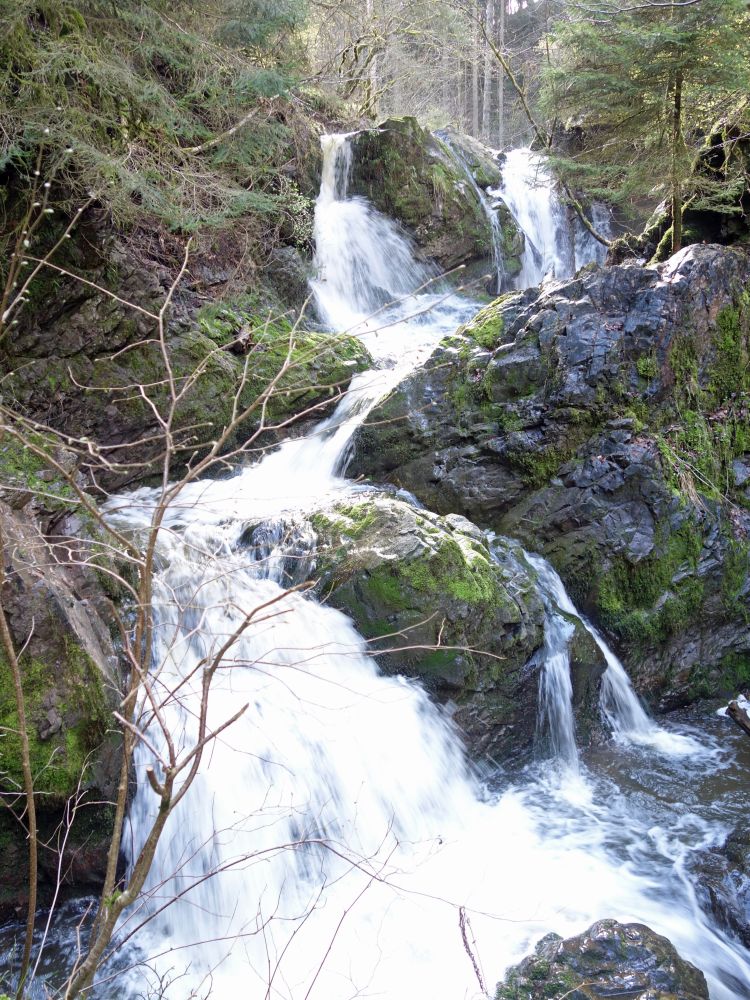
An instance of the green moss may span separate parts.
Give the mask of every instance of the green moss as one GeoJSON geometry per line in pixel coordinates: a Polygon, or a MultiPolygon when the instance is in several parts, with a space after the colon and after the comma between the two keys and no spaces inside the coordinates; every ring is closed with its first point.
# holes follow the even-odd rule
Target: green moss
{"type": "Polygon", "coordinates": [[[715,360],[710,370],[709,390],[719,404],[738,391],[748,387],[748,327],[750,319],[750,309],[744,300],[740,307],[725,307],[718,313],[716,321],[717,333],[715,340],[715,360]]]}
{"type": "Polygon", "coordinates": [[[703,581],[691,574],[695,571],[702,547],[702,538],[698,527],[687,523],[677,532],[670,535],[662,545],[660,552],[634,564],[621,557],[615,557],[609,569],[601,575],[597,589],[597,603],[603,624],[624,640],[639,645],[662,642],[690,622],[701,608],[704,592],[703,581]],[[684,576],[675,582],[678,572],[684,572],[684,576]]]}
{"type": "Polygon", "coordinates": [[[504,318],[499,308],[503,302],[515,293],[510,293],[500,297],[479,311],[469,324],[462,328],[461,332],[485,349],[492,350],[499,344],[505,327],[504,318]]]}
{"type": "Polygon", "coordinates": [[[721,309],[716,320],[716,332],[710,345],[711,358],[700,377],[699,350],[693,337],[685,335],[676,339],[669,353],[669,361],[674,377],[674,400],[676,416],[665,433],[668,447],[661,450],[667,466],[671,468],[675,487],[681,488],[686,478],[698,492],[720,501],[734,488],[732,460],[750,448],[750,371],[749,366],[750,308],[747,295],[742,294],[738,305],[721,309]]]}
{"type": "Polygon", "coordinates": [[[656,358],[652,355],[647,355],[639,358],[636,363],[636,367],[639,375],[644,378],[650,380],[655,378],[659,373],[659,368],[656,358]]]}
{"type": "MultiPolygon", "coordinates": [[[[0,432],[0,484],[15,491],[32,493],[49,510],[63,509],[76,499],[73,489],[42,457],[20,443],[12,434],[0,432]]],[[[59,457],[59,444],[54,438],[35,433],[24,433],[30,444],[51,457],[59,457]]]]}
{"type": "MultiPolygon", "coordinates": [[[[69,640],[64,643],[65,654],[63,663],[44,663],[36,659],[24,658],[21,664],[31,763],[36,792],[52,800],[65,799],[74,793],[84,773],[88,756],[102,741],[109,715],[101,678],[95,665],[78,645],[69,640]],[[79,720],[46,739],[41,739],[37,733],[49,709],[45,700],[52,690],[57,692],[56,710],[63,719],[79,720]]],[[[0,661],[0,724],[3,728],[0,785],[8,789],[21,787],[23,781],[17,708],[10,670],[6,661],[0,661]]]]}
{"type": "Polygon", "coordinates": [[[669,352],[668,360],[674,376],[675,390],[678,395],[690,398],[696,395],[699,390],[698,379],[698,361],[696,344],[692,337],[687,335],[683,335],[675,338],[669,352]]]}
{"type": "Polygon", "coordinates": [[[522,430],[524,425],[523,421],[515,411],[511,410],[503,410],[499,415],[498,421],[501,429],[506,432],[516,432],[522,430]]]}
{"type": "Polygon", "coordinates": [[[729,652],[724,655],[716,666],[709,667],[698,663],[691,669],[688,680],[688,695],[691,700],[718,697],[731,698],[741,693],[750,692],[750,652],[729,652]]]}
{"type": "Polygon", "coordinates": [[[739,617],[750,624],[750,611],[745,594],[750,566],[750,543],[730,538],[727,542],[723,561],[722,592],[722,599],[725,609],[731,618],[739,617]]]}

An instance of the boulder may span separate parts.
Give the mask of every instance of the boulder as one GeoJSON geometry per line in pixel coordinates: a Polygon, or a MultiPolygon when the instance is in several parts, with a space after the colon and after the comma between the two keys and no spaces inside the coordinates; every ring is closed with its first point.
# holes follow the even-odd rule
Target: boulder
{"type": "Polygon", "coordinates": [[[460,132],[450,126],[436,133],[437,137],[445,141],[458,151],[471,172],[477,185],[483,189],[500,187],[502,178],[499,156],[496,152],[490,149],[474,137],[460,132]]]}
{"type": "Polygon", "coordinates": [[[403,486],[438,513],[455,512],[512,537],[549,558],[580,605],[608,632],[634,669],[637,686],[666,709],[702,694],[719,694],[750,661],[750,633],[748,629],[750,516],[744,503],[742,470],[750,449],[750,309],[745,288],[750,276],[750,261],[742,252],[714,246],[693,246],[661,266],[589,268],[570,281],[499,298],[456,335],[445,339],[424,369],[408,377],[376,411],[357,437],[352,471],[403,486]]]}
{"type": "MultiPolygon", "coordinates": [[[[454,704],[454,717],[473,755],[513,757],[528,749],[536,733],[539,662],[532,655],[541,647],[544,635],[544,611],[536,585],[536,576],[517,543],[499,537],[490,541],[476,526],[457,514],[441,517],[388,494],[358,493],[349,500],[316,512],[311,520],[318,537],[317,558],[318,591],[325,600],[352,617],[359,631],[369,640],[383,671],[418,677],[437,700],[454,704]]],[[[576,689],[576,704],[583,742],[591,735],[598,694],[598,681],[604,666],[597,651],[579,634],[572,644],[572,666],[576,689]]]]}
{"type": "MultiPolygon", "coordinates": [[[[489,223],[477,193],[454,154],[441,141],[419,125],[415,118],[390,118],[377,128],[360,131],[352,138],[353,160],[349,189],[350,194],[365,196],[378,210],[402,223],[413,237],[425,258],[435,261],[444,271],[476,261],[490,261],[492,256],[492,235],[489,223]]],[[[506,271],[510,274],[519,271],[522,237],[507,211],[501,218],[506,259],[506,271]]],[[[489,153],[482,161],[491,160],[489,153]]]]}
{"type": "Polygon", "coordinates": [[[704,974],[690,963],[681,958],[669,940],[641,924],[621,924],[614,920],[600,920],[580,935],[564,940],[559,935],[550,934],[538,943],[533,954],[509,971],[503,981],[497,985],[495,1000],[581,1000],[592,997],[626,997],[630,1000],[708,1000],[708,990],[704,974]]]}

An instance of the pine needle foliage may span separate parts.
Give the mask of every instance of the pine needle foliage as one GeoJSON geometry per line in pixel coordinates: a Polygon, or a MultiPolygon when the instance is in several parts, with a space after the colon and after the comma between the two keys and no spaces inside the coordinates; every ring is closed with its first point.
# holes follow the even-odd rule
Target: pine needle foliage
{"type": "Polygon", "coordinates": [[[305,10],[301,0],[0,0],[0,200],[6,232],[18,215],[18,206],[34,183],[35,170],[52,180],[59,210],[72,209],[92,193],[117,225],[126,227],[150,222],[182,233],[223,223],[247,213],[271,216],[283,211],[290,186],[279,181],[279,165],[289,158],[290,135],[272,99],[285,92],[302,71],[295,37],[305,10]],[[215,141],[255,109],[258,114],[224,141],[215,141]]]}
{"type": "MultiPolygon", "coordinates": [[[[604,0],[593,5],[570,5],[569,14],[555,25],[549,62],[544,72],[542,99],[548,118],[576,127],[583,137],[580,150],[557,163],[574,185],[594,197],[603,197],[626,209],[667,195],[685,201],[695,194],[692,186],[696,159],[707,135],[750,95],[750,16],[745,0],[697,0],[669,3],[634,0],[604,0]]],[[[741,184],[722,192],[725,204],[740,195],[741,184]]]]}

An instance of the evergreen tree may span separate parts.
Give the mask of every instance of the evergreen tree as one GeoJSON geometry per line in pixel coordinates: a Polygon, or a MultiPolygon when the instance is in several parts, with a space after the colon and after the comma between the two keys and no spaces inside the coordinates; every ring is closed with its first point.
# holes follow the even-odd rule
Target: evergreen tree
{"type": "Polygon", "coordinates": [[[560,165],[574,185],[628,207],[647,194],[667,193],[672,217],[672,251],[682,245],[682,215],[685,198],[693,194],[689,180],[698,148],[715,122],[750,91],[750,18],[745,0],[691,0],[670,3],[607,0],[556,24],[550,62],[544,72],[543,102],[550,119],[581,128],[582,148],[560,165]]]}

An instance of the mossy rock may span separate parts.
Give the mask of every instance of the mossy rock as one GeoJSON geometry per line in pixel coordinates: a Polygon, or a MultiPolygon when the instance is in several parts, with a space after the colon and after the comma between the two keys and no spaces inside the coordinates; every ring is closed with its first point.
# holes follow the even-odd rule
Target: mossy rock
{"type": "Polygon", "coordinates": [[[357,132],[352,141],[354,156],[349,193],[364,195],[378,210],[402,223],[410,232],[426,257],[434,260],[445,270],[476,260],[490,259],[492,249],[491,231],[477,195],[459,166],[440,143],[412,117],[384,121],[378,128],[357,132]]]}
{"type": "Polygon", "coordinates": [[[375,411],[356,437],[353,471],[408,490],[437,512],[456,511],[539,552],[552,562],[580,607],[605,629],[630,669],[639,691],[664,708],[684,703],[699,691],[719,695],[725,686],[722,658],[747,653],[750,598],[750,487],[750,314],[748,257],[737,250],[699,244],[666,266],[602,268],[547,289],[502,298],[484,307],[470,324],[441,344],[424,370],[411,375],[375,411]]]}
{"type": "MultiPolygon", "coordinates": [[[[81,564],[58,562],[37,521],[33,503],[16,511],[0,503],[0,525],[4,537],[5,577],[2,596],[5,615],[18,657],[40,834],[53,845],[71,797],[77,800],[75,825],[66,843],[65,880],[90,886],[103,876],[114,815],[107,802],[115,796],[121,763],[121,741],[111,714],[121,701],[116,655],[111,634],[112,607],[99,587],[94,570],[85,566],[88,551],[83,542],[63,537],[59,528],[55,539],[78,553],[81,564]]],[[[0,656],[0,788],[9,804],[15,799],[16,812],[22,811],[24,782],[16,691],[6,652],[0,656]]],[[[25,836],[22,826],[9,816],[0,832],[9,850],[3,850],[2,892],[0,896],[0,920],[25,898],[25,836]]],[[[51,846],[41,859],[40,898],[44,899],[57,882],[57,858],[51,846]]]]}
{"type": "Polygon", "coordinates": [[[449,127],[436,133],[438,138],[446,141],[459,150],[478,186],[485,189],[489,187],[497,188],[501,184],[502,176],[497,154],[478,140],[449,126],[449,127]]]}
{"type": "Polygon", "coordinates": [[[543,611],[532,574],[517,546],[506,540],[496,540],[492,547],[475,525],[456,515],[441,517],[384,494],[354,494],[350,500],[316,512],[311,520],[318,537],[319,590],[323,598],[352,617],[360,632],[370,641],[383,671],[418,677],[437,698],[458,703],[457,719],[474,752],[513,752],[527,748],[533,736],[536,681],[532,671],[523,670],[543,639],[543,611]]]}
{"type": "Polygon", "coordinates": [[[267,446],[277,426],[293,424],[296,415],[311,410],[315,418],[344,392],[353,375],[369,366],[370,358],[359,340],[351,336],[296,329],[288,318],[258,313],[257,299],[247,297],[202,308],[193,322],[177,326],[167,337],[168,371],[160,343],[152,337],[131,342],[110,353],[102,342],[95,351],[78,351],[62,362],[52,351],[49,355],[13,359],[13,371],[3,382],[22,414],[39,417],[66,434],[88,437],[106,449],[108,459],[118,467],[99,473],[100,483],[110,488],[145,480],[159,471],[165,438],[153,410],[167,417],[171,399],[168,377],[171,372],[178,399],[171,428],[176,450],[172,465],[174,475],[219,436],[233,419],[233,401],[237,396],[244,419],[224,443],[224,452],[241,444],[263,425],[265,437],[259,446],[267,446]]]}
{"type": "Polygon", "coordinates": [[[496,989],[495,1000],[561,1000],[565,997],[575,998],[617,996],[627,996],[629,1000],[708,1000],[708,990],[704,974],[690,963],[680,957],[669,940],[641,924],[621,924],[614,920],[600,920],[580,935],[564,940],[559,935],[549,934],[538,943],[533,954],[511,969],[496,989]]]}

